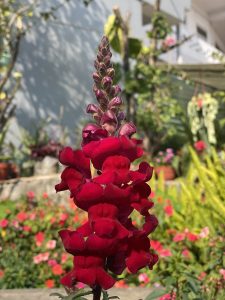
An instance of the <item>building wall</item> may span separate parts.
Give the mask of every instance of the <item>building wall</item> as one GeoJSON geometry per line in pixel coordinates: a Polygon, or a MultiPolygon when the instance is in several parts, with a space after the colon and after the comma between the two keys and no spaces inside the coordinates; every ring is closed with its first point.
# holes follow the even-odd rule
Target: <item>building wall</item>
{"type": "MultiPolygon", "coordinates": [[[[85,110],[86,104],[95,101],[92,91],[92,81],[93,63],[96,52],[96,48],[103,34],[103,28],[108,16],[112,13],[112,9],[115,5],[119,6],[123,15],[131,12],[130,27],[132,36],[144,39],[146,35],[145,33],[149,26],[142,26],[142,1],[136,0],[95,0],[86,8],[81,1],[71,1],[58,11],[58,20],[45,22],[41,20],[37,19],[36,24],[25,37],[22,43],[19,58],[18,68],[21,70],[24,76],[22,84],[22,89],[17,93],[16,98],[17,107],[16,118],[11,133],[13,140],[17,139],[20,134],[17,125],[27,128],[32,131],[38,126],[41,120],[45,120],[50,116],[54,125],[51,129],[51,134],[57,136],[60,132],[58,129],[59,123],[68,128],[70,137],[74,140],[77,136],[76,129],[79,123],[85,121],[85,110]],[[60,110],[64,111],[63,117],[59,121],[60,110]]],[[[185,9],[190,6],[190,0],[181,1],[179,0],[162,0],[162,9],[172,14],[173,18],[177,18],[183,21],[185,14],[185,9]]],[[[189,59],[189,48],[186,52],[181,52],[184,62],[194,62],[199,58],[189,59]]],[[[169,53],[165,59],[172,62],[176,59],[176,55],[169,53]]],[[[144,1],[153,4],[153,0],[144,1]]],[[[193,21],[190,26],[194,26],[193,21]]]]}

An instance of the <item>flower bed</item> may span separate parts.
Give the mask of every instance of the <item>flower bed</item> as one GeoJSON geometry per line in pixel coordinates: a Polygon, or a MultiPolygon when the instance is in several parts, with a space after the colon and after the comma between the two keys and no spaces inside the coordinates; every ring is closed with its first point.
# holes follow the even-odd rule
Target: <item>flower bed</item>
{"type": "Polygon", "coordinates": [[[79,225],[86,219],[85,215],[80,213],[71,200],[69,208],[62,205],[58,205],[50,199],[46,193],[38,200],[31,191],[27,196],[20,199],[16,202],[9,201],[4,201],[0,203],[0,237],[1,241],[0,256],[0,288],[17,288],[46,287],[50,288],[59,286],[59,278],[65,271],[71,267],[72,263],[68,256],[63,250],[57,234],[58,230],[64,227],[75,228],[79,225]]]}

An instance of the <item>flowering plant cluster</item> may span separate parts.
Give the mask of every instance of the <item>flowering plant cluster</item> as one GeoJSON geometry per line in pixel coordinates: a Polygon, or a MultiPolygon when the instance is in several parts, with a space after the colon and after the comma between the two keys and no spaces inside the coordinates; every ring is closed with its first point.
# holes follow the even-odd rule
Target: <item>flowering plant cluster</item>
{"type": "Polygon", "coordinates": [[[155,158],[154,159],[155,163],[158,165],[171,165],[175,156],[174,152],[172,148],[168,148],[164,151],[159,151],[155,158]]]}
{"type": "Polygon", "coordinates": [[[56,231],[60,228],[67,227],[75,227],[86,222],[86,217],[69,199],[69,208],[62,205],[56,205],[45,192],[41,197],[37,197],[33,192],[29,192],[26,197],[20,198],[16,202],[9,200],[1,201],[0,206],[0,288],[35,288],[46,287],[51,288],[60,286],[60,277],[73,265],[68,254],[62,252],[56,231]],[[79,214],[79,220],[77,215],[73,216],[75,211],[79,214]]]}
{"type": "Polygon", "coordinates": [[[93,75],[94,83],[93,90],[100,105],[89,104],[86,111],[92,115],[97,124],[88,124],[83,130],[82,150],[72,150],[69,146],[60,151],[59,160],[66,167],[61,175],[61,182],[56,185],[56,192],[69,190],[71,196],[78,207],[88,213],[88,221],[75,231],[66,229],[59,232],[66,251],[74,256],[74,268],[61,279],[62,284],[71,289],[75,286],[76,282],[82,282],[93,288],[94,300],[100,299],[101,289],[107,290],[116,283],[115,275],[119,275],[127,268],[131,273],[135,273],[142,268],[147,266],[151,270],[159,258],[150,248],[150,242],[148,235],[155,230],[158,222],[155,216],[149,213],[149,209],[153,207],[153,202],[148,200],[151,190],[147,183],[152,177],[153,168],[146,162],[140,163],[138,170],[134,171],[130,168],[133,161],[142,156],[143,151],[140,145],[140,141],[130,137],[137,131],[133,123],[124,123],[124,114],[120,111],[121,99],[119,95],[120,87],[113,85],[114,69],[110,63],[111,54],[107,37],[102,38],[95,63],[96,71],[93,75]],[[133,210],[138,211],[144,218],[143,226],[139,229],[133,224],[130,216],[133,210]],[[91,163],[94,168],[91,173],[91,163]]]}

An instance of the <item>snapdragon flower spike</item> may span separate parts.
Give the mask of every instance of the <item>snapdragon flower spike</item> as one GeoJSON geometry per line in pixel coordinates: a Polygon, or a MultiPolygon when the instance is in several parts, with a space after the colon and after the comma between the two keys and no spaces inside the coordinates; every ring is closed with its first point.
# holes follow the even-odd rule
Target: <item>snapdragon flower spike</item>
{"type": "Polygon", "coordinates": [[[147,183],[152,178],[153,168],[146,162],[141,162],[136,170],[131,169],[131,163],[143,155],[143,151],[140,145],[140,141],[131,137],[137,131],[134,123],[124,123],[124,114],[120,109],[122,101],[119,95],[120,91],[119,86],[113,84],[113,79],[115,72],[110,61],[111,54],[107,37],[102,38],[95,63],[96,72],[92,75],[95,82],[93,87],[98,103],[88,105],[87,112],[93,114],[96,123],[86,125],[82,132],[82,150],[73,150],[68,146],[60,152],[59,160],[66,167],[61,176],[61,181],[56,187],[56,192],[68,190],[76,205],[88,213],[88,221],[74,231],[63,229],[59,233],[66,251],[74,256],[74,268],[62,278],[61,282],[69,288],[73,288],[77,281],[83,282],[93,288],[94,294],[97,286],[107,290],[115,284],[115,277],[110,274],[120,275],[126,267],[133,274],[145,266],[151,269],[158,259],[157,255],[151,250],[148,235],[155,230],[158,224],[157,218],[148,211],[155,205],[149,198],[151,189],[147,183]],[[143,225],[139,227],[135,226],[132,222],[131,214],[134,210],[143,217],[143,225]],[[91,163],[96,171],[91,173],[90,167],[91,163]]]}

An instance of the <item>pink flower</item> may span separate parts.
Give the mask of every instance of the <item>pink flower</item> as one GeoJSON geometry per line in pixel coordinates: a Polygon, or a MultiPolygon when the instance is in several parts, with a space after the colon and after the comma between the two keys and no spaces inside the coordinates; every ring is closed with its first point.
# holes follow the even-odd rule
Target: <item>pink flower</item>
{"type": "Polygon", "coordinates": [[[30,213],[29,218],[31,220],[35,220],[36,216],[36,213],[30,213]]]}
{"type": "Polygon", "coordinates": [[[76,288],[81,289],[83,289],[85,286],[86,285],[81,282],[79,282],[76,284],[76,288]]]}
{"type": "Polygon", "coordinates": [[[182,252],[182,255],[187,258],[190,258],[190,253],[188,249],[184,249],[182,252]]]}
{"type": "Polygon", "coordinates": [[[122,279],[120,280],[115,283],[115,287],[118,288],[124,288],[128,287],[128,286],[125,281],[125,280],[122,279]]]}
{"type": "Polygon", "coordinates": [[[155,196],[155,192],[151,191],[151,193],[149,197],[151,199],[153,199],[155,196]]]}
{"type": "Polygon", "coordinates": [[[39,254],[41,255],[41,260],[44,261],[48,261],[49,257],[49,252],[47,252],[39,254]]]}
{"type": "Polygon", "coordinates": [[[63,253],[61,257],[61,262],[62,264],[66,262],[68,258],[68,254],[67,253],[63,253]]]}
{"type": "Polygon", "coordinates": [[[7,227],[9,222],[8,221],[7,219],[4,219],[0,220],[0,227],[3,228],[7,227]]]}
{"type": "Polygon", "coordinates": [[[16,217],[18,220],[18,221],[22,223],[23,222],[27,219],[27,214],[25,212],[22,212],[18,213],[16,217]]]}
{"type": "Polygon", "coordinates": [[[159,241],[155,240],[151,240],[150,242],[151,248],[155,250],[156,251],[161,251],[162,247],[162,245],[159,241]]]}
{"type": "Polygon", "coordinates": [[[146,273],[142,273],[138,275],[138,279],[140,283],[141,282],[148,283],[150,280],[147,274],[146,273]]]}
{"type": "Polygon", "coordinates": [[[49,266],[53,266],[57,264],[57,261],[53,259],[49,259],[51,260],[48,260],[48,264],[49,266]]]}
{"type": "Polygon", "coordinates": [[[173,215],[173,206],[172,205],[168,205],[164,207],[164,211],[167,216],[170,217],[173,215]]]}
{"type": "Polygon", "coordinates": [[[19,228],[19,222],[17,220],[13,220],[12,223],[13,227],[15,228],[19,228]]]}
{"type": "Polygon", "coordinates": [[[27,232],[31,232],[32,228],[29,226],[25,225],[24,227],[23,225],[23,230],[27,232]]]}
{"type": "Polygon", "coordinates": [[[44,236],[45,236],[43,232],[38,232],[35,236],[35,241],[37,246],[40,247],[42,244],[44,240],[44,236]]]}
{"type": "Polygon", "coordinates": [[[204,279],[207,274],[205,272],[201,272],[198,277],[198,278],[200,281],[204,279]]]}
{"type": "Polygon", "coordinates": [[[190,232],[188,232],[187,235],[187,239],[192,242],[197,241],[199,239],[198,235],[194,234],[190,232]]]}
{"type": "Polygon", "coordinates": [[[45,200],[46,199],[49,197],[47,193],[45,191],[42,196],[45,200]]]}
{"type": "Polygon", "coordinates": [[[48,249],[55,249],[56,245],[56,240],[51,240],[47,242],[46,247],[48,249]]]}
{"type": "Polygon", "coordinates": [[[33,262],[36,264],[40,264],[38,263],[42,262],[42,258],[40,254],[37,255],[33,257],[33,262]]]}
{"type": "Polygon", "coordinates": [[[173,241],[175,242],[179,242],[185,239],[185,234],[183,233],[178,233],[174,236],[173,241]]]}
{"type": "Polygon", "coordinates": [[[172,256],[172,254],[170,250],[171,249],[163,249],[160,251],[159,252],[160,257],[168,257],[172,256]]]}
{"type": "Polygon", "coordinates": [[[4,277],[4,270],[0,269],[0,278],[4,277]]]}
{"type": "Polygon", "coordinates": [[[209,228],[208,227],[204,227],[201,231],[199,235],[200,238],[204,238],[208,237],[209,233],[209,228]]]}
{"type": "Polygon", "coordinates": [[[28,191],[27,194],[28,201],[29,199],[30,201],[34,199],[35,197],[35,193],[32,191],[28,191]]]}
{"type": "Polygon", "coordinates": [[[204,141],[200,140],[194,143],[194,148],[195,146],[196,151],[201,152],[202,152],[206,149],[206,145],[204,141]]]}
{"type": "Polygon", "coordinates": [[[172,296],[171,293],[167,293],[169,294],[166,294],[159,298],[159,300],[175,300],[176,298],[176,293],[172,293],[172,296]]]}
{"type": "Polygon", "coordinates": [[[66,221],[68,219],[69,215],[65,213],[62,213],[60,216],[60,221],[66,221]]]}
{"type": "Polygon", "coordinates": [[[169,47],[173,46],[176,42],[175,38],[171,36],[170,36],[166,37],[167,38],[163,41],[163,45],[167,47],[169,47]]]}
{"type": "Polygon", "coordinates": [[[225,279],[225,269],[220,269],[219,272],[223,277],[224,281],[225,279]]]}

